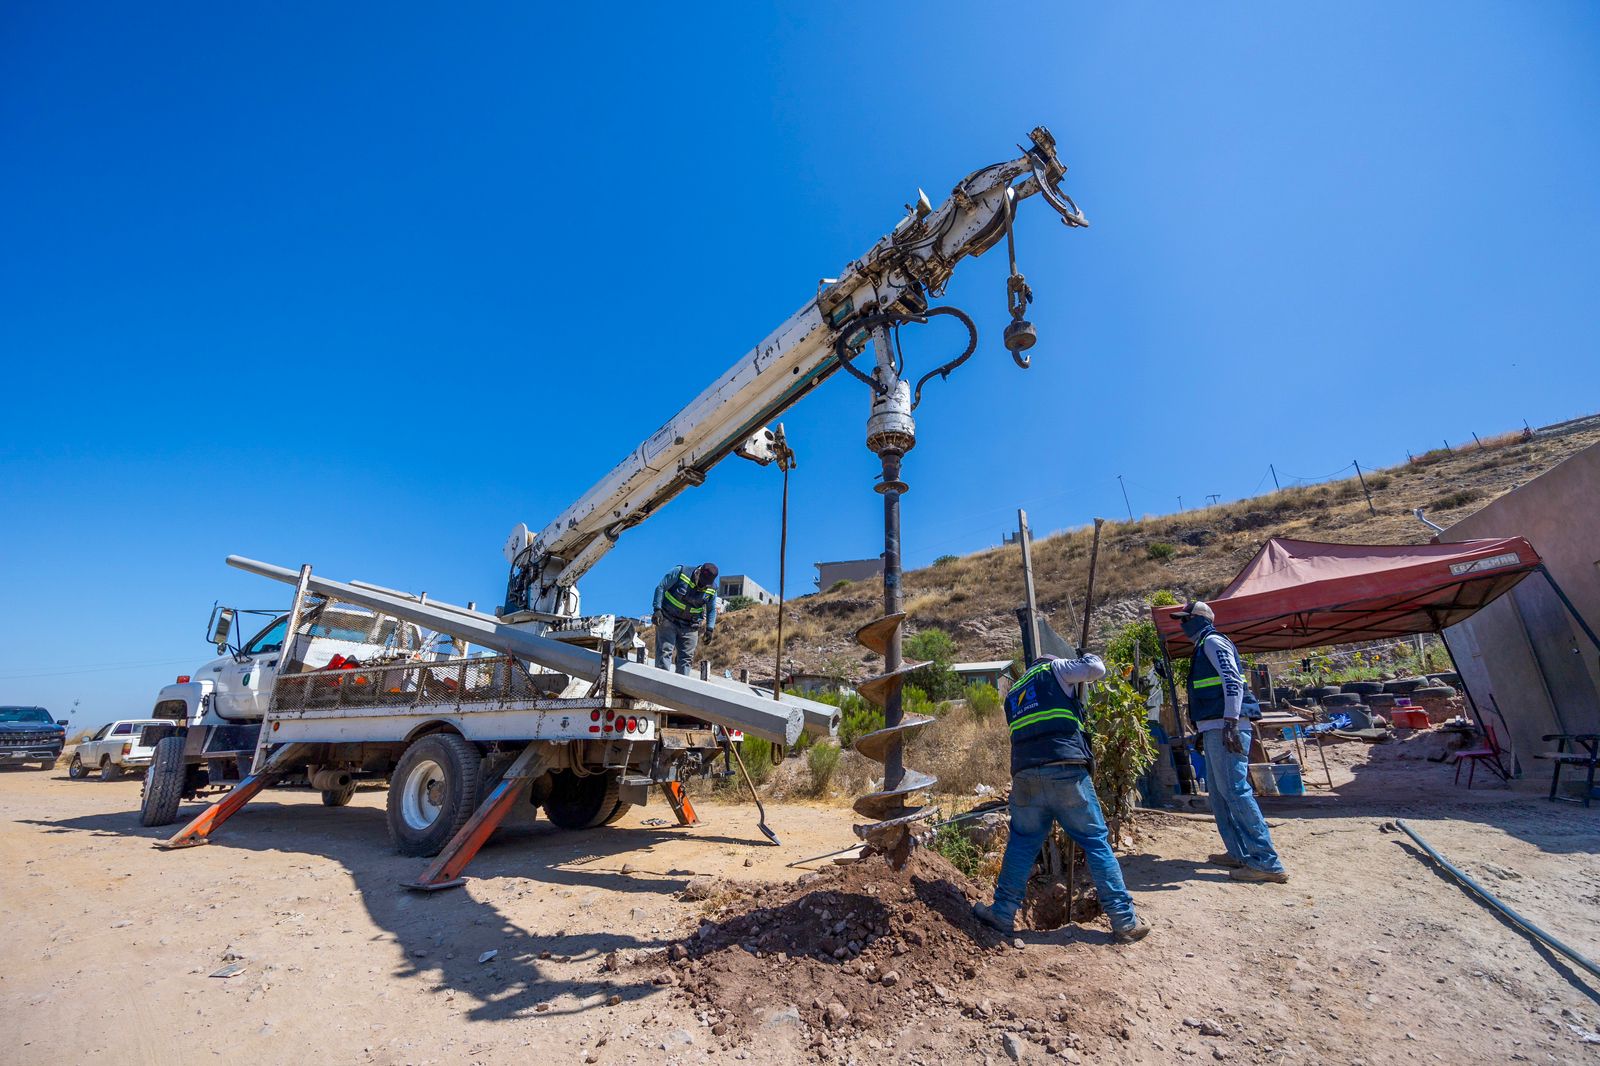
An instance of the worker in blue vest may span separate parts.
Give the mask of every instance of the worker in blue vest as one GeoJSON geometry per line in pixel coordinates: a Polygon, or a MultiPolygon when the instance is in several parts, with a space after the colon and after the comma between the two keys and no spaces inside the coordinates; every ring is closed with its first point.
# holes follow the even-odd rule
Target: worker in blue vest
{"type": "Polygon", "coordinates": [[[1104,678],[1107,669],[1098,656],[1088,653],[1077,659],[1038,658],[1012,686],[1003,704],[1011,739],[1010,829],[992,905],[975,904],[974,916],[1007,934],[1013,932],[1015,915],[1024,900],[1029,873],[1054,822],[1083,850],[1102,908],[1110,918],[1115,940],[1122,943],[1141,940],[1151,928],[1134,914],[1133,903],[1108,840],[1107,828],[1092,780],[1092,754],[1082,704],[1075,694],[1075,685],[1104,678]]]}
{"type": "Polygon", "coordinates": [[[1208,862],[1229,868],[1231,879],[1249,882],[1288,882],[1288,875],[1275,847],[1249,780],[1249,753],[1253,721],[1261,716],[1260,706],[1244,679],[1235,645],[1214,628],[1214,610],[1203,601],[1192,601],[1173,614],[1195,647],[1186,688],[1190,720],[1202,742],[1210,804],[1226,851],[1208,856],[1208,862]]]}
{"type": "Polygon", "coordinates": [[[714,637],[716,618],[716,585],[719,571],[715,564],[707,562],[695,568],[678,566],[668,571],[656,588],[653,600],[653,620],[656,630],[656,667],[662,669],[676,668],[679,674],[689,674],[703,625],[708,644],[714,637]]]}

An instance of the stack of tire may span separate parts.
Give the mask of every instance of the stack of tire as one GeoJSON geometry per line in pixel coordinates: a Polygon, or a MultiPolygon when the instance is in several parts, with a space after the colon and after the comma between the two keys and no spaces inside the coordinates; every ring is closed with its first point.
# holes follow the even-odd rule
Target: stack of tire
{"type": "Polygon", "coordinates": [[[1460,682],[1460,675],[1452,672],[1421,678],[1396,679],[1383,683],[1383,691],[1394,696],[1405,696],[1415,700],[1427,698],[1449,698],[1456,695],[1456,687],[1460,682]]]}

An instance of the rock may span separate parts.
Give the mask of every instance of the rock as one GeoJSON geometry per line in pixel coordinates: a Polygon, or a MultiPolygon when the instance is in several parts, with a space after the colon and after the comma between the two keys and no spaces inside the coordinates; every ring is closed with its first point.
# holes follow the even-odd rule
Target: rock
{"type": "Polygon", "coordinates": [[[1002,1046],[1007,1056],[1014,1062],[1021,1062],[1024,1050],[1024,1043],[1021,1037],[1015,1033],[1005,1033],[1002,1039],[1002,1046]]]}
{"type": "Polygon", "coordinates": [[[755,1016],[761,1019],[764,1028],[777,1028],[790,1025],[797,1027],[802,1023],[797,1005],[790,1004],[785,1006],[764,1008],[755,1011],[755,1016]]]}
{"type": "Polygon", "coordinates": [[[687,958],[688,954],[687,948],[681,943],[675,943],[670,948],[668,954],[670,960],[674,962],[680,962],[687,958]]]}
{"type": "Polygon", "coordinates": [[[1198,1028],[1202,1035],[1211,1036],[1221,1036],[1225,1034],[1222,1028],[1208,1019],[1200,1021],[1198,1028]]]}
{"type": "Polygon", "coordinates": [[[703,901],[711,898],[716,892],[719,886],[718,879],[708,876],[697,876],[690,879],[681,893],[681,899],[685,901],[703,901]]]}
{"type": "Polygon", "coordinates": [[[598,1063],[600,1056],[598,1050],[594,1049],[587,1049],[583,1056],[584,1063],[598,1063]]]}
{"type": "Polygon", "coordinates": [[[728,1030],[727,1022],[719,1021],[711,1027],[713,1035],[722,1036],[726,1034],[728,1030]]]}
{"type": "Polygon", "coordinates": [[[754,866],[753,858],[746,857],[743,862],[743,866],[746,868],[750,868],[754,866]]]}
{"type": "Polygon", "coordinates": [[[477,961],[481,964],[488,962],[498,956],[498,949],[491,949],[480,954],[477,961]]]}
{"type": "Polygon", "coordinates": [[[672,1031],[663,1039],[660,1046],[662,1050],[672,1050],[676,1048],[688,1046],[694,1044],[694,1036],[688,1030],[680,1028],[672,1031]]]}
{"type": "Polygon", "coordinates": [[[1217,1060],[1226,1060],[1229,1056],[1229,1052],[1220,1046],[1212,1046],[1212,1052],[1213,1058],[1217,1060]]]}
{"type": "Polygon", "coordinates": [[[617,951],[613,950],[607,954],[602,965],[602,969],[607,972],[615,972],[619,970],[621,966],[621,958],[617,951]]]}
{"type": "Polygon", "coordinates": [[[132,920],[121,920],[111,924],[109,928],[116,929],[129,927],[133,925],[132,920]]]}
{"type": "Polygon", "coordinates": [[[606,1000],[606,1006],[618,1006],[622,1001],[622,997],[618,994],[611,994],[606,1000]]]}
{"type": "Polygon", "coordinates": [[[632,863],[625,863],[622,867],[620,872],[624,875],[630,875],[637,872],[637,868],[632,863]]]}
{"type": "Polygon", "coordinates": [[[824,1015],[828,1026],[836,1028],[843,1025],[850,1017],[850,1011],[837,1000],[829,1003],[825,1010],[824,1015]]]}
{"type": "Polygon", "coordinates": [[[881,984],[886,987],[892,987],[899,983],[900,977],[898,971],[890,970],[882,975],[880,979],[881,984]]]}

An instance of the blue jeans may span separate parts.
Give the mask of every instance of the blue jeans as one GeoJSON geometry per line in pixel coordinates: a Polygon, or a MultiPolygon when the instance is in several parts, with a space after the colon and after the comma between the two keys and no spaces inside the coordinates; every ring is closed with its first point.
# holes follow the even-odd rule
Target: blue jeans
{"type": "Polygon", "coordinates": [[[679,623],[664,615],[661,624],[657,626],[655,635],[656,645],[655,664],[658,669],[675,669],[678,674],[688,675],[691,671],[700,636],[699,624],[679,623]]]}
{"type": "Polygon", "coordinates": [[[1013,776],[1010,803],[1010,831],[995,891],[994,916],[1003,924],[1011,924],[1024,899],[1028,877],[1053,822],[1058,822],[1067,834],[1083,851],[1102,906],[1116,930],[1131,928],[1136,922],[1132,899],[1123,882],[1121,870],[1109,844],[1106,824],[1087,767],[1056,765],[1023,770],[1013,776]]]}
{"type": "Polygon", "coordinates": [[[1202,732],[1210,803],[1219,832],[1228,854],[1254,868],[1271,872],[1282,872],[1284,867],[1275,849],[1265,820],[1255,798],[1248,774],[1248,754],[1251,742],[1251,733],[1247,722],[1241,721],[1239,733],[1244,753],[1236,754],[1227,751],[1223,742],[1223,729],[1202,732]]]}

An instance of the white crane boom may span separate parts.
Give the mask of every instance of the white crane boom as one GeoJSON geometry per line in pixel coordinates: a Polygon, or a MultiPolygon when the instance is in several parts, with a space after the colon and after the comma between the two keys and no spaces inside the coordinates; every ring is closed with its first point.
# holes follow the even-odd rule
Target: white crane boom
{"type": "Polygon", "coordinates": [[[735,451],[761,462],[767,423],[841,366],[840,341],[855,351],[866,343],[873,315],[922,315],[930,297],[941,295],[958,261],[981,254],[1006,235],[1015,203],[1040,193],[1070,227],[1088,223],[1058,185],[1065,173],[1048,130],[1038,126],[1020,157],[972,172],[934,209],[922,193],[903,219],[862,257],[848,264],[837,279],[823,279],[818,294],[649,437],[537,535],[519,523],[504,547],[512,568],[503,614],[554,620],[578,614],[573,584],[610,549],[622,531],[642,522],[685,488],[703,483],[710,468],[735,451]]]}

